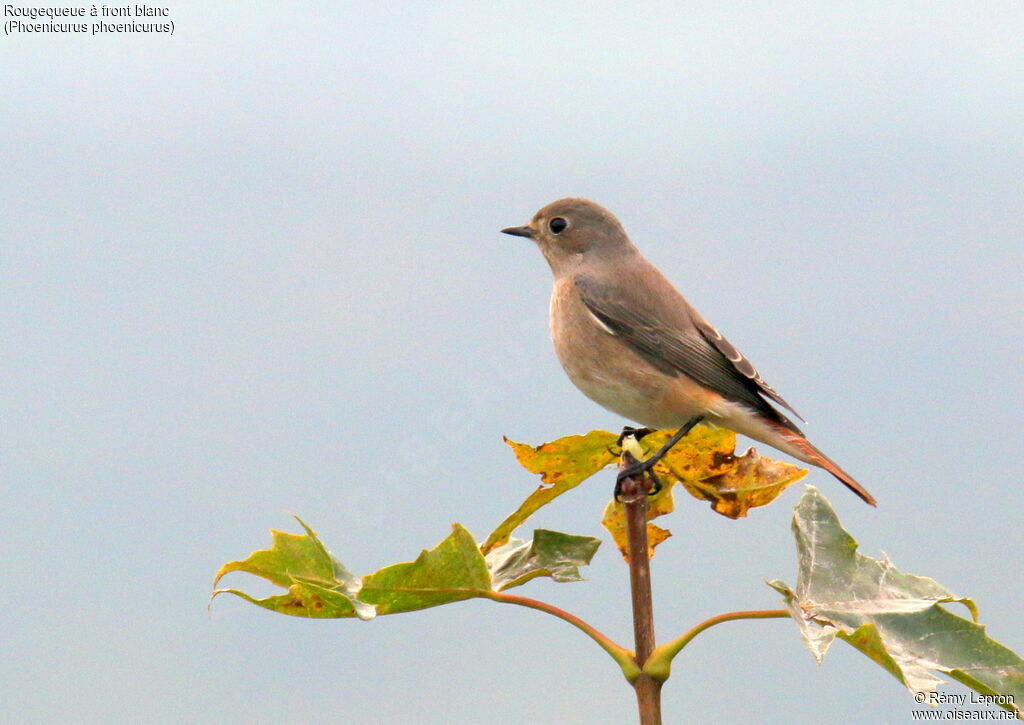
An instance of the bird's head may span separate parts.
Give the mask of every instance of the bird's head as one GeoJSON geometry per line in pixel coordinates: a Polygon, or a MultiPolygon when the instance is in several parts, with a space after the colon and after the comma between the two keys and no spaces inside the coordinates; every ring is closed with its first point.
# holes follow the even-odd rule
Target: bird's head
{"type": "Polygon", "coordinates": [[[623,228],[614,215],[606,209],[590,200],[579,198],[566,198],[551,203],[539,210],[528,225],[503,229],[503,233],[532,239],[540,248],[556,276],[572,271],[586,259],[613,258],[634,249],[623,228]]]}

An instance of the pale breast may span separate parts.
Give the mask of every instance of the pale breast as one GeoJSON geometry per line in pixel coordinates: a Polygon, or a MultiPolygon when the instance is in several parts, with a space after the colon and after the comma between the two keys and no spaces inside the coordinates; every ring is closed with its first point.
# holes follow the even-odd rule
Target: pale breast
{"type": "Polygon", "coordinates": [[[551,333],[557,355],[570,380],[588,397],[609,410],[648,427],[668,428],[680,425],[707,408],[707,392],[686,375],[670,376],[659,371],[594,317],[583,303],[571,278],[567,277],[556,281],[551,298],[550,311],[551,333]]]}

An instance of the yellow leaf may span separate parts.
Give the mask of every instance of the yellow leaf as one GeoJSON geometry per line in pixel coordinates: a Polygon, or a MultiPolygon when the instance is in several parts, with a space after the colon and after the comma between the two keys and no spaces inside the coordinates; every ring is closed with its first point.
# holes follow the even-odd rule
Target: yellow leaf
{"type": "MultiPolygon", "coordinates": [[[[609,532],[624,558],[628,562],[628,539],[623,505],[614,499],[606,506],[602,520],[602,525],[609,532]]],[[[657,517],[672,512],[674,508],[674,501],[673,492],[674,482],[669,482],[657,493],[648,497],[648,503],[647,518],[648,522],[657,517]]],[[[648,523],[648,558],[653,557],[655,549],[660,543],[671,536],[670,531],[648,523]]]]}
{"type": "Polygon", "coordinates": [[[549,484],[576,485],[614,461],[618,453],[613,449],[619,436],[606,431],[596,430],[584,435],[567,436],[536,447],[504,439],[513,449],[519,464],[531,472],[541,474],[541,481],[549,484]]]}
{"type": "MultiPolygon", "coordinates": [[[[675,446],[665,456],[654,468],[655,472],[663,482],[673,481],[696,481],[735,470],[736,464],[734,453],[737,435],[729,430],[706,424],[702,424],[695,427],[675,446]]],[[[648,434],[640,442],[647,458],[663,446],[675,432],[671,430],[660,430],[648,434]]]]}
{"type": "Polygon", "coordinates": [[[672,535],[671,530],[663,529],[652,523],[648,523],[648,558],[654,557],[654,548],[672,535]]]}
{"type": "Polygon", "coordinates": [[[513,531],[537,510],[615,461],[619,452],[616,446],[618,435],[607,431],[596,430],[584,435],[567,436],[536,447],[504,439],[513,450],[520,465],[530,471],[541,475],[542,484],[522,504],[493,531],[481,547],[484,554],[505,543],[513,531]]]}
{"type": "Polygon", "coordinates": [[[744,456],[732,460],[726,471],[700,480],[682,480],[687,491],[696,498],[709,501],[716,512],[733,519],[746,516],[749,509],[766,505],[775,499],[788,486],[804,477],[809,472],[791,464],[762,457],[751,447],[744,456]]]}
{"type": "MultiPolygon", "coordinates": [[[[750,508],[767,505],[787,487],[807,474],[807,470],[786,463],[760,457],[753,448],[740,458],[735,455],[736,434],[726,429],[704,424],[694,427],[653,469],[663,484],[662,490],[649,498],[648,522],[675,509],[671,488],[680,482],[690,494],[699,499],[710,501],[716,512],[734,519],[745,516],[750,508]]],[[[606,506],[602,521],[626,560],[628,548],[623,506],[614,500],[606,506]]],[[[649,433],[639,443],[645,459],[660,449],[675,432],[670,430],[662,430],[649,433]]],[[[672,534],[668,531],[648,523],[649,555],[653,556],[655,547],[672,534]]]]}

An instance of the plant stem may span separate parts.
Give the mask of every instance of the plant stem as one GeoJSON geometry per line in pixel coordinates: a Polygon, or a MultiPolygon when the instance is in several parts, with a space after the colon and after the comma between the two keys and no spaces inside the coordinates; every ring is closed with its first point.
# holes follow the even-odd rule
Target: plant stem
{"type": "Polygon", "coordinates": [[[588,623],[563,609],[542,601],[525,597],[492,591],[481,592],[481,596],[498,602],[514,604],[530,608],[553,615],[575,626],[590,637],[618,663],[627,681],[633,683],[641,674],[640,668],[632,653],[619,645],[588,623]]]}
{"type": "Polygon", "coordinates": [[[787,618],[791,616],[790,611],[783,609],[775,610],[754,610],[730,612],[711,617],[692,628],[676,639],[655,648],[650,657],[643,663],[643,673],[663,682],[669,677],[672,659],[699,634],[709,628],[718,624],[729,621],[748,619],[787,618]]]}
{"type": "MultiPolygon", "coordinates": [[[[627,531],[628,555],[636,655],[636,661],[642,668],[655,648],[654,621],[647,534],[648,488],[648,476],[623,478],[620,488],[621,494],[620,499],[624,507],[627,531]]],[[[636,693],[641,725],[661,725],[661,706],[660,697],[662,681],[643,673],[632,682],[636,693]]],[[[624,452],[620,461],[620,471],[635,462],[629,452],[624,452]]]]}

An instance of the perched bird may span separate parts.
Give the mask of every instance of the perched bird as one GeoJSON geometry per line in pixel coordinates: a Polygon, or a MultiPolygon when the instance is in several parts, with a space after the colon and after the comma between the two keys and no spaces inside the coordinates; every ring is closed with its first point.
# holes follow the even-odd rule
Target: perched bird
{"type": "Polygon", "coordinates": [[[587,199],[569,198],[553,202],[539,211],[528,225],[503,229],[503,233],[529,238],[537,244],[553,271],[554,283],[550,306],[550,328],[557,355],[568,377],[583,393],[603,407],[650,428],[680,428],[676,441],[702,418],[776,448],[804,462],[827,470],[867,503],[876,506],[876,501],[859,483],[809,442],[797,426],[771,404],[775,403],[800,416],[759,374],[752,364],[689,304],[668,280],[634,246],[614,214],[587,199]]]}

